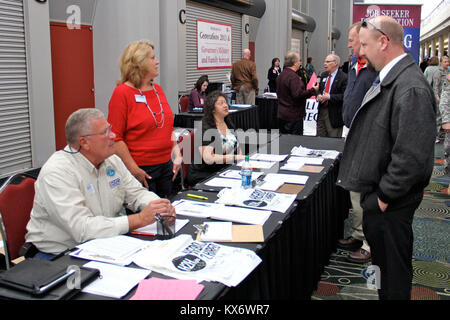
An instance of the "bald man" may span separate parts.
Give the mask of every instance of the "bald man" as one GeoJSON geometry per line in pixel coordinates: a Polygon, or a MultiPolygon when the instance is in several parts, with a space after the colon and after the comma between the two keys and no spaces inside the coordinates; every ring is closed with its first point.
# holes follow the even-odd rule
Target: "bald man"
{"type": "Polygon", "coordinates": [[[403,28],[396,20],[385,16],[380,16],[368,21],[363,21],[359,34],[361,56],[365,56],[369,70],[379,71],[379,75],[366,94],[360,107],[354,118],[347,137],[339,172],[338,185],[348,190],[361,193],[361,206],[363,210],[363,230],[371,249],[372,264],[379,267],[382,280],[376,283],[380,299],[410,299],[412,276],[412,259],[413,239],[412,224],[413,216],[423,197],[424,188],[428,185],[433,170],[434,154],[436,99],[432,90],[413,58],[405,53],[403,46],[403,28]]]}
{"type": "Polygon", "coordinates": [[[259,90],[258,83],[256,68],[256,64],[250,60],[251,57],[251,53],[249,49],[243,50],[242,59],[234,63],[232,67],[231,77],[231,81],[233,89],[237,91],[236,96],[236,100],[237,104],[249,104],[254,105],[256,96],[259,90]]]}

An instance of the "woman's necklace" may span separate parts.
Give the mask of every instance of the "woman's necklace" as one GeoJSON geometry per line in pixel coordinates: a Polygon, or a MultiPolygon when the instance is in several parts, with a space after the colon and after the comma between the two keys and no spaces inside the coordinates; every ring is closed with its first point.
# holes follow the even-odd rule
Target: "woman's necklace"
{"type": "MultiPolygon", "coordinates": [[[[160,111],[157,113],[152,111],[147,102],[146,98],[145,97],[144,101],[153,118],[155,122],[156,128],[162,128],[164,127],[165,117],[164,112],[161,101],[159,97],[158,91],[157,91],[155,87],[154,90],[156,94],[160,108],[160,111]],[[158,116],[161,115],[161,121],[158,122],[156,117],[158,116]]],[[[141,90],[139,89],[138,89],[142,97],[144,96],[141,90]]]]}

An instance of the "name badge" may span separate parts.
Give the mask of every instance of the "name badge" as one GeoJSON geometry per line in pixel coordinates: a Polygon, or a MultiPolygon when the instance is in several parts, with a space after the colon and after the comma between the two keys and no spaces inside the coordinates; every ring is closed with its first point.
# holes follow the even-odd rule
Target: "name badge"
{"type": "Polygon", "coordinates": [[[90,183],[87,187],[87,191],[89,195],[94,195],[95,193],[95,189],[93,185],[91,184],[90,183]]]}
{"type": "Polygon", "coordinates": [[[120,185],[120,178],[116,178],[118,179],[111,180],[109,183],[110,188],[113,189],[120,185]]]}
{"type": "Polygon", "coordinates": [[[135,101],[139,103],[147,103],[146,98],[144,95],[140,95],[136,94],[135,97],[135,101]]]}

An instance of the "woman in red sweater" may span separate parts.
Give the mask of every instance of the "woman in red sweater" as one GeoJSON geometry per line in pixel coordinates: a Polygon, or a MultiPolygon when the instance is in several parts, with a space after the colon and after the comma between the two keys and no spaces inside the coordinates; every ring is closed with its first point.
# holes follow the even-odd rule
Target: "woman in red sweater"
{"type": "Polygon", "coordinates": [[[180,168],[182,157],[173,132],[173,115],[162,88],[152,80],[159,75],[158,69],[159,63],[155,55],[154,45],[146,39],[130,43],[124,50],[119,61],[121,76],[109,102],[108,122],[112,125],[112,130],[116,135],[115,143],[116,153],[123,161],[132,174],[147,188],[162,197],[170,196],[172,189],[172,183],[180,168]]]}

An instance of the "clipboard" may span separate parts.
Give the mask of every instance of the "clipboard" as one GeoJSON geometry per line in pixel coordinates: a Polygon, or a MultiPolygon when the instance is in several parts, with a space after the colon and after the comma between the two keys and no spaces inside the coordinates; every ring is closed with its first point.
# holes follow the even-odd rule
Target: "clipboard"
{"type": "Polygon", "coordinates": [[[276,192],[280,193],[293,194],[297,194],[301,192],[304,188],[306,186],[302,185],[296,184],[285,183],[277,189],[276,192]]]}
{"type": "MultiPolygon", "coordinates": [[[[213,241],[216,242],[220,242],[224,243],[228,242],[237,243],[245,243],[264,242],[264,238],[263,229],[261,225],[232,225],[232,241],[213,241]]],[[[196,240],[198,241],[202,241],[200,232],[199,234],[198,232],[196,240]]]]}
{"type": "Polygon", "coordinates": [[[315,173],[321,173],[324,168],[323,166],[304,165],[303,165],[299,170],[300,172],[315,173]]]}

